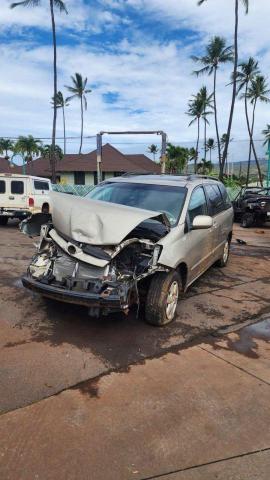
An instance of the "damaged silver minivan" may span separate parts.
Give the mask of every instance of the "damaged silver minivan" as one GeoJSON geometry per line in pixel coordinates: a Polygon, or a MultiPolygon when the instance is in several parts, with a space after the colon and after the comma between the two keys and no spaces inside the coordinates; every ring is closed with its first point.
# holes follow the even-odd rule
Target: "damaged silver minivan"
{"type": "Polygon", "coordinates": [[[226,190],[223,184],[209,177],[198,176],[146,175],[133,175],[113,178],[98,185],[87,196],[82,198],[55,192],[51,193],[52,214],[37,214],[22,222],[21,230],[31,236],[41,235],[37,252],[32,259],[27,272],[22,281],[24,286],[48,297],[63,301],[87,306],[91,315],[105,314],[114,311],[128,312],[132,305],[143,306],[146,321],[154,325],[164,326],[174,319],[179,296],[204,272],[215,263],[223,268],[228,261],[233,221],[233,210],[226,190]]]}

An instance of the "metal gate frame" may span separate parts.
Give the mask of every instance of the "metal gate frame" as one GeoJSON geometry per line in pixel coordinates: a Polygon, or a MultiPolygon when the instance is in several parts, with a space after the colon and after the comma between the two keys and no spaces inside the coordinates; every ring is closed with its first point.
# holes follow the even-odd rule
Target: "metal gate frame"
{"type": "Polygon", "coordinates": [[[98,185],[101,181],[102,165],[102,137],[104,134],[113,135],[159,135],[162,137],[161,148],[161,154],[160,158],[161,162],[161,173],[165,173],[166,152],[167,144],[167,134],[161,130],[155,131],[101,131],[96,135],[97,143],[97,179],[98,185]]]}

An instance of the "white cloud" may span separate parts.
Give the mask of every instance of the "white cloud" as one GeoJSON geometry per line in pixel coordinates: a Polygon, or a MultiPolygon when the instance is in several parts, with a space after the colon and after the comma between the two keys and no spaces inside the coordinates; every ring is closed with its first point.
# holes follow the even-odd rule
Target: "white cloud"
{"type": "MultiPolygon", "coordinates": [[[[158,19],[168,28],[172,25],[192,29],[200,35],[195,44],[184,45],[179,41],[163,42],[151,39],[150,33],[145,39],[136,30],[133,40],[125,40],[106,49],[94,47],[82,41],[71,46],[58,46],[59,88],[70,83],[70,75],[77,71],[88,77],[89,84],[95,85],[88,101],[89,106],[86,116],[85,134],[90,135],[105,129],[165,129],[171,141],[195,141],[196,127],[187,128],[188,119],[185,113],[190,95],[196,92],[203,83],[212,89],[212,79],[207,77],[198,79],[190,74],[195,67],[189,57],[196,48],[201,49],[206,39],[217,33],[231,39],[233,16],[232,1],[228,2],[230,8],[224,8],[224,0],[210,0],[200,8],[196,6],[196,0],[167,0],[166,4],[160,0],[128,0],[128,4],[154,15],[153,20],[158,19]],[[119,92],[118,104],[105,104],[102,94],[109,92],[119,92]]],[[[50,136],[52,115],[50,100],[52,93],[52,50],[50,45],[37,45],[31,38],[1,46],[1,68],[4,73],[0,78],[1,112],[1,137],[30,133],[44,137],[50,136]]],[[[242,55],[258,54],[263,69],[267,72],[270,65],[266,24],[270,11],[268,1],[260,0],[260,10],[252,3],[249,16],[240,15],[241,29],[240,42],[242,55]]],[[[18,7],[15,12],[5,8],[0,11],[0,28],[39,26],[50,29],[48,14],[46,8],[26,10],[18,7]]],[[[93,13],[89,14],[89,7],[82,1],[69,0],[69,16],[58,14],[57,21],[59,36],[71,21],[75,34],[85,30],[93,13]]],[[[230,71],[230,67],[219,70],[218,85],[218,97],[220,117],[220,132],[226,131],[231,92],[227,85],[230,71]]],[[[118,0],[104,0],[105,10],[99,12],[96,22],[90,24],[92,29],[100,29],[100,24],[109,26],[120,21],[120,7],[123,11],[121,19],[125,19],[125,2],[118,0]]],[[[79,135],[80,127],[79,103],[73,101],[67,111],[68,136],[79,135]]],[[[235,139],[247,138],[243,105],[238,101],[232,134],[235,139]]],[[[258,109],[256,128],[257,136],[269,119],[269,106],[260,105],[258,109]]],[[[69,141],[69,151],[75,151],[77,143],[69,141]]],[[[59,114],[58,134],[61,135],[61,118],[59,114]]],[[[214,136],[213,122],[208,134],[214,136]]],[[[238,156],[239,148],[233,155],[238,156]]],[[[86,151],[91,147],[85,144],[86,151]]]]}

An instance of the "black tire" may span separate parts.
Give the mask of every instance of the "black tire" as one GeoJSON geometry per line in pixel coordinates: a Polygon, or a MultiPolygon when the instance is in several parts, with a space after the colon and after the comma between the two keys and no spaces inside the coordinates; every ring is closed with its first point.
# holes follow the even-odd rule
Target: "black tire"
{"type": "Polygon", "coordinates": [[[168,317],[167,312],[168,305],[167,303],[170,287],[174,288],[177,283],[178,290],[178,294],[177,301],[178,301],[182,288],[182,284],[181,279],[179,275],[176,271],[173,271],[169,273],[156,273],[153,277],[151,281],[149,289],[147,295],[145,307],[145,318],[146,322],[152,325],[157,326],[162,326],[166,325],[174,320],[176,313],[176,306],[173,312],[172,317],[168,317]]]}
{"type": "Polygon", "coordinates": [[[7,225],[8,221],[8,217],[0,216],[0,225],[4,226],[7,225]]]}
{"type": "Polygon", "coordinates": [[[229,259],[230,251],[230,242],[229,237],[224,245],[223,249],[222,256],[216,263],[216,265],[220,268],[224,268],[227,264],[229,259]]]}
{"type": "Polygon", "coordinates": [[[253,213],[252,213],[247,212],[243,214],[241,221],[241,227],[245,228],[249,228],[249,227],[253,226],[255,219],[255,217],[253,213]]]}
{"type": "Polygon", "coordinates": [[[42,207],[42,213],[48,214],[49,212],[49,205],[48,204],[44,204],[42,207]]]}

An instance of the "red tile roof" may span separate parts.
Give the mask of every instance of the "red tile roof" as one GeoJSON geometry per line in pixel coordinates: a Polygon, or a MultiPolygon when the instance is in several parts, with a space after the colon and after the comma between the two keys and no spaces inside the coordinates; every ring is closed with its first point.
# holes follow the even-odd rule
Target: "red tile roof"
{"type": "MultiPolygon", "coordinates": [[[[160,166],[144,155],[126,155],[122,153],[110,144],[103,145],[102,154],[102,172],[117,172],[122,173],[135,172],[137,171],[143,173],[149,172],[154,173],[160,173],[160,166]]],[[[66,154],[63,159],[57,162],[56,171],[59,175],[62,172],[72,172],[76,171],[87,172],[96,172],[97,168],[97,152],[95,150],[87,154],[66,154]]],[[[49,160],[41,157],[35,160],[30,164],[26,166],[26,174],[46,177],[50,177],[51,173],[49,160]]]]}
{"type": "Polygon", "coordinates": [[[21,173],[21,170],[19,166],[11,164],[7,158],[1,157],[0,158],[0,173],[21,173]]]}

